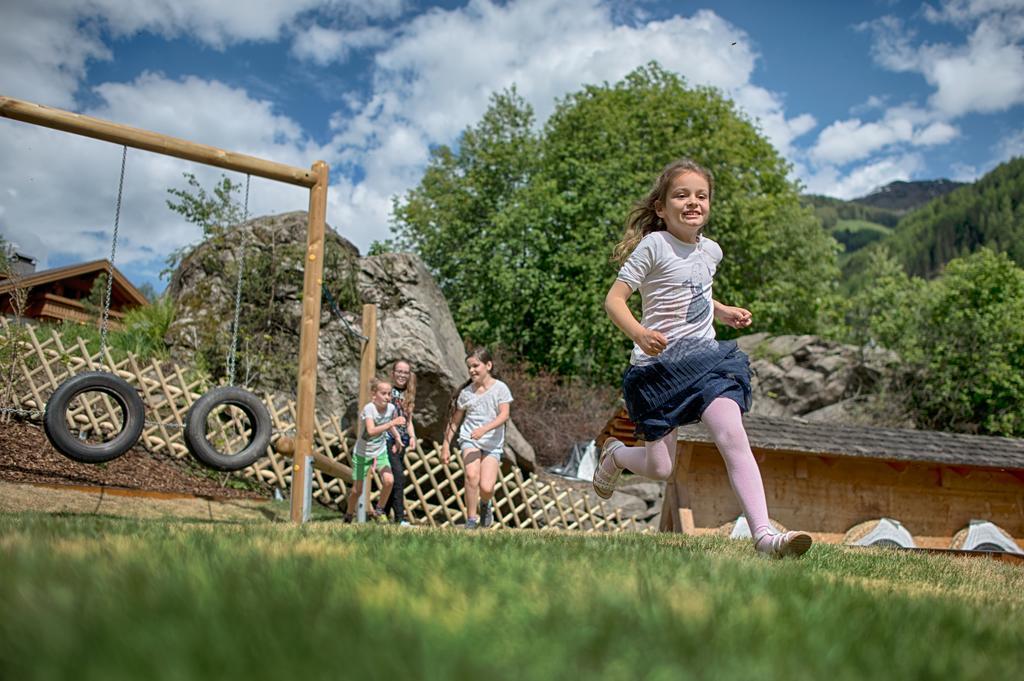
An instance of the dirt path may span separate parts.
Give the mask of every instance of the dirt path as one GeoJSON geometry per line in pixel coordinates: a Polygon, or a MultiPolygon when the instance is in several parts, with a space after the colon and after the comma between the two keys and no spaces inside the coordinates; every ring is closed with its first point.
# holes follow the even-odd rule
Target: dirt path
{"type": "Polygon", "coordinates": [[[0,481],[0,512],[36,512],[110,515],[150,519],[190,519],[212,521],[258,521],[287,520],[288,514],[284,504],[273,504],[261,499],[203,498],[176,494],[144,492],[114,488],[57,485],[34,483],[13,483],[0,481]]]}

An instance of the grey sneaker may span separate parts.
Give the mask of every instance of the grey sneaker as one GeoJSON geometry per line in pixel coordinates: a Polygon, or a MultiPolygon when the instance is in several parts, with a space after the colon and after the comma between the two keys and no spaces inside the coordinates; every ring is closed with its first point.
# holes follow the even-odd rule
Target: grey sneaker
{"type": "Polygon", "coordinates": [[[478,518],[467,518],[465,525],[465,530],[474,530],[478,528],[478,518]]]}
{"type": "Polygon", "coordinates": [[[484,507],[481,519],[481,526],[484,528],[488,528],[492,526],[494,518],[493,513],[493,507],[492,502],[488,502],[484,507]]]}

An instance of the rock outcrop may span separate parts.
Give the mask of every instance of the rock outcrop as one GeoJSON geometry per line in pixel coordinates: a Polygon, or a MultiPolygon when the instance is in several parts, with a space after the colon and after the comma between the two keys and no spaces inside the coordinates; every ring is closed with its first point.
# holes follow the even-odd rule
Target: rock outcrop
{"type": "Polygon", "coordinates": [[[752,373],[753,404],[751,414],[778,417],[798,417],[809,420],[822,420],[865,425],[912,427],[899,414],[885,408],[881,401],[881,393],[899,369],[901,358],[894,352],[878,348],[862,348],[808,335],[788,335],[770,336],[764,332],[741,337],[737,342],[750,358],[752,373]]]}
{"type": "MultiPolygon", "coordinates": [[[[245,244],[242,308],[235,382],[257,390],[275,390],[294,395],[301,320],[302,275],[308,215],[302,211],[253,219],[195,247],[182,260],[167,289],[175,301],[175,320],[166,337],[172,356],[202,365],[216,376],[223,376],[224,359],[231,342],[239,245],[245,244]]],[[[336,310],[325,300],[322,308],[318,350],[317,407],[323,413],[338,413],[352,419],[357,412],[361,340],[353,333],[361,330],[362,304],[377,305],[377,369],[384,376],[396,360],[408,359],[413,365],[417,378],[415,422],[418,436],[440,442],[452,394],[469,377],[464,362],[464,346],[445,299],[426,266],[413,254],[389,254],[361,257],[353,245],[328,227],[325,239],[324,284],[339,304],[336,310]]],[[[513,426],[508,429],[508,455],[529,471],[533,469],[534,451],[513,426]]]]}

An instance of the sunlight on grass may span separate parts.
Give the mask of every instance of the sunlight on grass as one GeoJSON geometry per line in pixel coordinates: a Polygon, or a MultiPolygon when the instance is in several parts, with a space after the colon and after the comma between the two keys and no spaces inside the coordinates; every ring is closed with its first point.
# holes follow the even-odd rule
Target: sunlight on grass
{"type": "Polygon", "coordinates": [[[13,679],[156,679],[321,677],[326,669],[339,678],[552,679],[572,675],[587,679],[703,679],[1014,678],[1022,661],[1024,569],[995,562],[817,545],[802,561],[769,561],[756,556],[745,542],[674,535],[592,535],[530,531],[405,530],[382,526],[182,523],[93,517],[0,514],[0,667],[13,679]]]}

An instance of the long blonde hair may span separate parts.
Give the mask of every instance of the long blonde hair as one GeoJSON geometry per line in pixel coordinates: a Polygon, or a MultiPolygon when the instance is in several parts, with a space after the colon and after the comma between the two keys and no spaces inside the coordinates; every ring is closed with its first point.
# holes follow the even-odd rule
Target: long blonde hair
{"type": "Polygon", "coordinates": [[[711,171],[690,159],[685,158],[674,161],[665,167],[646,196],[634,206],[627,218],[623,239],[614,247],[611,261],[620,264],[625,261],[643,238],[649,233],[666,230],[665,222],[657,215],[658,204],[664,205],[672,181],[682,172],[694,172],[704,177],[709,184],[709,200],[713,197],[714,181],[711,171]]]}

